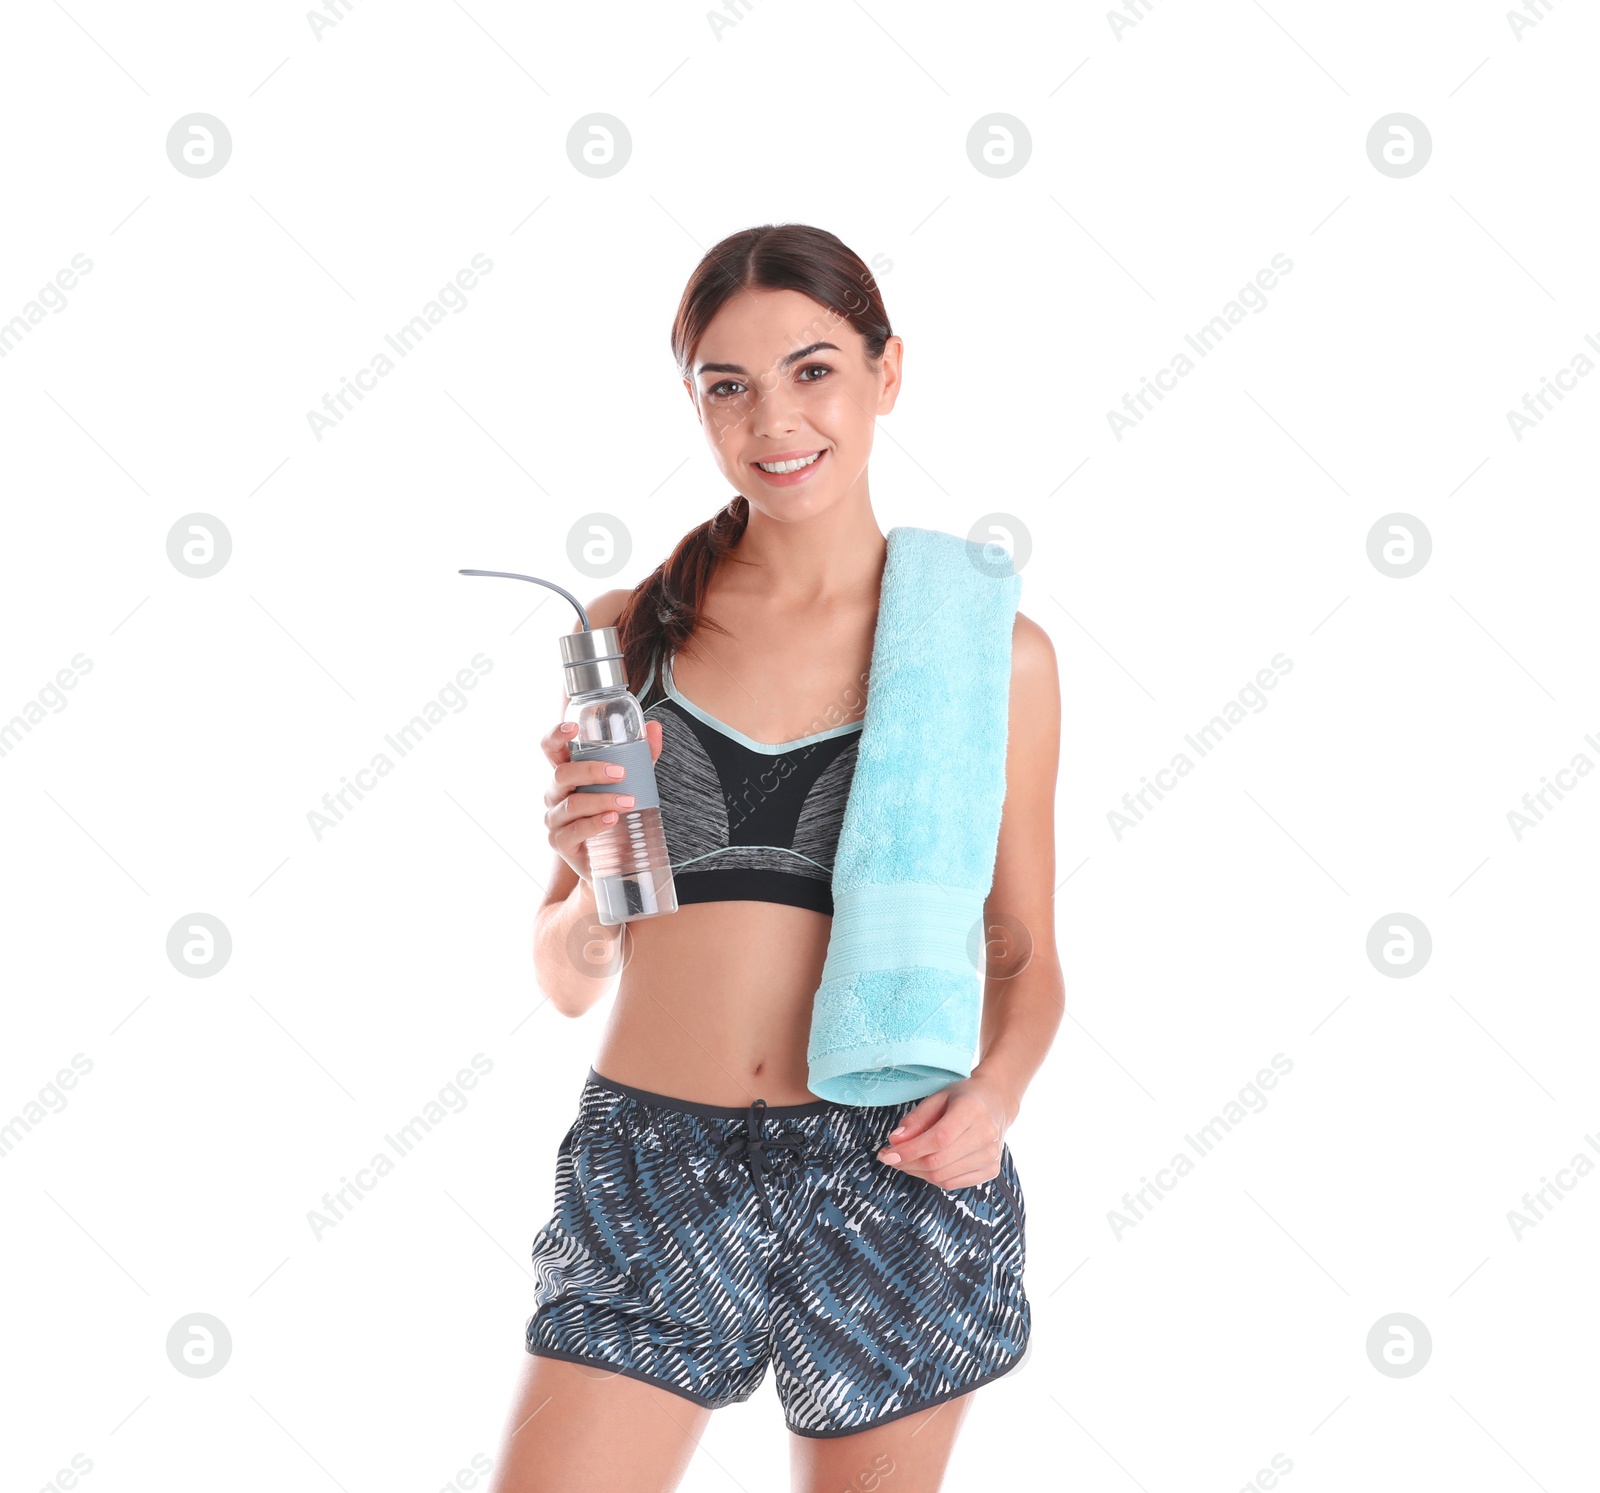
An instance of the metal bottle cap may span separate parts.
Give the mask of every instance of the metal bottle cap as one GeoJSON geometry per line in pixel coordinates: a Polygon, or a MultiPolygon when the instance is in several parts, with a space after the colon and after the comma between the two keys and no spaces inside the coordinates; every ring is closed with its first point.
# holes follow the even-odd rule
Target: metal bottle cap
{"type": "Polygon", "coordinates": [[[628,688],[623,663],[623,654],[617,630],[613,625],[560,635],[560,646],[565,675],[565,687],[568,697],[607,688],[628,688]]]}

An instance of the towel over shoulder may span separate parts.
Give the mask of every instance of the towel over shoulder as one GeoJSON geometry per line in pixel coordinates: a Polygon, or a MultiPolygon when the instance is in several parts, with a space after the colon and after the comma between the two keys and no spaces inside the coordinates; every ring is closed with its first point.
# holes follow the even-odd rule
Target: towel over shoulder
{"type": "Polygon", "coordinates": [[[933,530],[901,526],[889,531],[858,756],[833,865],[833,920],[820,986],[815,995],[808,1048],[809,1089],[821,1097],[852,1105],[882,1105],[925,1096],[973,1072],[982,1012],[983,909],[992,884],[1004,796],[1013,627],[1022,582],[1004,548],[933,530]]]}

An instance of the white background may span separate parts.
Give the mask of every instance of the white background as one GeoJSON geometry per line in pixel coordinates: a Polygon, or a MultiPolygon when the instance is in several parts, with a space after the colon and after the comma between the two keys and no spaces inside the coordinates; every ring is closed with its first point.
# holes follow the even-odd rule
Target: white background
{"type": "MultiPolygon", "coordinates": [[[[4,508],[0,720],[22,712],[79,653],[93,666],[0,761],[7,930],[0,1120],[22,1115],[78,1052],[93,1069],[3,1151],[5,1484],[38,1490],[80,1454],[90,1489],[438,1489],[498,1449],[533,1283],[527,1248],[550,1209],[555,1153],[610,1004],[573,1023],[540,1003],[528,947],[550,855],[540,820],[566,605],[509,582],[462,581],[459,565],[548,573],[586,596],[638,581],[727,497],[670,362],[669,323],[698,255],[726,233],[767,220],[819,223],[876,264],[907,376],[871,467],[877,518],[964,533],[997,512],[1031,537],[1020,606],[1054,637],[1064,694],[1056,907],[1069,1014],[1009,1137],[1027,1195],[1032,1357],[975,1398],[946,1486],[1238,1490],[1280,1454],[1288,1489],[1592,1487],[1597,1180],[1584,1176],[1519,1240],[1506,1215],[1600,1135],[1593,917],[1599,784],[1591,773],[1518,839],[1506,814],[1600,737],[1593,651],[1598,378],[1587,378],[1519,441],[1506,416],[1596,338],[1594,12],[1565,0],[1518,37],[1502,5],[1159,1],[1119,36],[1098,8],[756,1],[719,34],[701,4],[570,6],[360,0],[319,40],[297,6],[18,0],[5,8],[3,321],[81,252],[94,268],[0,360],[4,508]],[[494,262],[466,304],[319,441],[306,417],[480,251],[494,262]],[[306,817],[479,652],[494,669],[398,769],[319,841],[306,817]],[[343,1222],[316,1238],[306,1216],[481,1052],[493,1071],[343,1222]],[[1294,667],[1223,744],[1120,839],[1106,816],[1281,652],[1294,667]],[[1280,1051],[1294,1067],[1254,1112],[1120,1240],[1107,1217],[1280,1051]],[[1293,272],[1122,440],[1106,418],[1280,252],[1293,272]],[[214,1377],[185,1378],[166,1359],[168,1329],[198,1311],[227,1325],[233,1356],[214,1377]],[[233,138],[226,168],[196,180],[168,163],[167,131],[193,111],[221,118],[233,138]],[[633,550],[614,579],[586,577],[566,559],[572,523],[596,511],[622,520],[633,550]],[[185,978],[166,957],[168,930],[196,911],[227,925],[233,954],[212,978],[185,978]],[[227,525],[233,555],[209,580],[181,574],[165,552],[171,526],[198,511],[227,525]],[[1396,1311],[1426,1323],[1433,1351],[1420,1373],[1389,1378],[1367,1359],[1368,1331],[1396,1311]],[[1365,954],[1369,929],[1399,911],[1428,927],[1432,958],[1408,978],[1386,978],[1365,954]],[[569,164],[567,131],[595,111],[626,122],[632,158],[605,180],[569,164]],[[1367,131],[1394,111],[1426,122],[1433,155],[1406,179],[1373,168],[1367,131]],[[1004,179],[973,168],[966,135],[991,112],[1024,122],[1032,155],[1004,179]],[[1367,533],[1394,512],[1426,526],[1432,558],[1407,580],[1368,560],[1367,533]]],[[[754,1401],[715,1414],[685,1489],[783,1487],[788,1451],[770,1376],[754,1401]]]]}

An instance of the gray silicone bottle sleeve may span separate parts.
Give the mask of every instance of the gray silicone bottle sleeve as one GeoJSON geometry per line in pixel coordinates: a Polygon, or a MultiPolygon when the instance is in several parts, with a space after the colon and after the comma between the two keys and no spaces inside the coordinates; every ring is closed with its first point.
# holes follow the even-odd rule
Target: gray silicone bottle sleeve
{"type": "Polygon", "coordinates": [[[659,808],[659,800],[650,745],[647,739],[615,745],[585,746],[569,745],[569,756],[574,762],[596,760],[620,764],[626,769],[625,778],[577,785],[573,792],[630,793],[636,798],[634,809],[659,808]]]}

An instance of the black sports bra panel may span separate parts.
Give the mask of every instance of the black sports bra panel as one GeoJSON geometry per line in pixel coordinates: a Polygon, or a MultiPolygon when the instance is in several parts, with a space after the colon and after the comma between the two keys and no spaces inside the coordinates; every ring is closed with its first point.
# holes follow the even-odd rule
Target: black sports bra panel
{"type": "Polygon", "coordinates": [[[678,693],[672,681],[670,654],[658,680],[654,662],[642,694],[645,718],[660,721],[664,743],[655,770],[665,834],[679,904],[739,900],[775,902],[832,914],[832,867],[857,755],[861,721],[830,727],[783,744],[760,743],[722,723],[678,693]]]}

